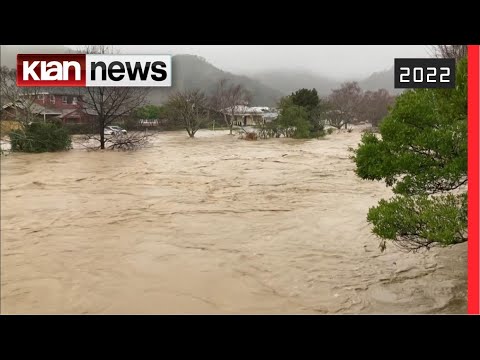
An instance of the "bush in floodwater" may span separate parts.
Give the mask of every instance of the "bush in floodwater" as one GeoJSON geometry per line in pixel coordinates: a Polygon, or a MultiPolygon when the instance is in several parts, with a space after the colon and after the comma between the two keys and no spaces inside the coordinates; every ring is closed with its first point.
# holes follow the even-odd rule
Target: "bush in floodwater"
{"type": "Polygon", "coordinates": [[[273,138],[279,138],[282,134],[282,130],[276,120],[263,124],[261,124],[258,129],[258,138],[262,139],[273,138]]]}
{"type": "Polygon", "coordinates": [[[278,121],[279,127],[283,129],[284,137],[303,138],[310,138],[310,124],[308,120],[308,113],[303,107],[292,105],[283,110],[277,121],[278,121]]]}
{"type": "Polygon", "coordinates": [[[11,140],[11,151],[36,153],[47,152],[51,152],[67,150],[71,148],[71,138],[67,129],[60,123],[54,122],[48,123],[33,123],[27,126],[23,129],[12,130],[9,135],[11,140]]]}
{"type": "Polygon", "coordinates": [[[244,137],[245,140],[257,140],[257,134],[254,132],[247,132],[244,137]]]}

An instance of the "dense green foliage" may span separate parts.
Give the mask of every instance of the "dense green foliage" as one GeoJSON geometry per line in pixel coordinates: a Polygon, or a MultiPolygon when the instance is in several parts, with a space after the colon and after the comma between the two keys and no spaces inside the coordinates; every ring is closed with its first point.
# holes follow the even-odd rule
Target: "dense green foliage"
{"type": "Polygon", "coordinates": [[[324,136],[325,134],[323,121],[321,120],[325,105],[321,102],[315,89],[301,89],[282,99],[279,104],[280,114],[276,122],[277,123],[272,125],[277,127],[281,133],[288,137],[291,136],[297,138],[312,138],[324,136]]]}
{"type": "Polygon", "coordinates": [[[423,247],[428,247],[435,243],[440,243],[444,245],[448,245],[465,241],[465,233],[467,221],[467,203],[466,192],[459,196],[450,194],[431,197],[425,195],[413,196],[402,196],[398,195],[388,201],[382,199],[377,206],[370,209],[366,220],[374,224],[374,233],[384,239],[392,240],[401,247],[408,250],[417,250],[423,247]]]}
{"type": "Polygon", "coordinates": [[[466,212],[466,194],[463,188],[467,183],[467,84],[466,59],[457,64],[456,89],[418,89],[405,92],[397,98],[395,105],[380,125],[380,137],[372,133],[364,133],[361,142],[354,155],[357,175],[363,179],[376,180],[384,180],[397,196],[390,200],[383,200],[375,207],[369,210],[368,219],[373,225],[373,232],[384,239],[394,240],[396,244],[408,249],[417,249],[438,243],[446,245],[466,240],[467,219],[466,212]]]}
{"type": "Polygon", "coordinates": [[[135,110],[134,117],[137,119],[161,119],[167,116],[167,110],[165,106],[147,105],[144,106],[139,108],[135,110]]]}
{"type": "Polygon", "coordinates": [[[9,135],[11,140],[11,151],[28,152],[36,153],[60,151],[71,149],[71,139],[68,130],[59,123],[32,123],[24,128],[12,131],[9,135]]]}
{"type": "Polygon", "coordinates": [[[301,89],[289,95],[291,99],[293,105],[302,106],[307,112],[311,112],[319,106],[320,101],[316,89],[308,90],[310,89],[301,89]]]}
{"type": "Polygon", "coordinates": [[[278,125],[282,130],[285,137],[304,138],[308,138],[310,133],[310,124],[308,120],[308,113],[303,107],[292,105],[283,110],[277,121],[278,125]]]}

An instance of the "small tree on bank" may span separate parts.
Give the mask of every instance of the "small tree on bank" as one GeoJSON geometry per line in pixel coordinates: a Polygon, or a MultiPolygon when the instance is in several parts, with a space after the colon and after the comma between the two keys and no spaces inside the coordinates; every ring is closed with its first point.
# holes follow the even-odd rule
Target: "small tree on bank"
{"type": "Polygon", "coordinates": [[[398,97],[392,110],[380,125],[380,138],[370,133],[363,134],[359,147],[354,151],[354,159],[356,166],[356,174],[363,179],[374,180],[384,180],[387,186],[391,186],[395,196],[389,200],[382,200],[377,206],[370,209],[367,218],[373,226],[373,232],[384,240],[390,240],[402,248],[414,251],[437,244],[446,245],[467,241],[467,196],[465,188],[467,184],[467,84],[466,59],[457,64],[456,89],[419,89],[407,91],[398,97]]]}

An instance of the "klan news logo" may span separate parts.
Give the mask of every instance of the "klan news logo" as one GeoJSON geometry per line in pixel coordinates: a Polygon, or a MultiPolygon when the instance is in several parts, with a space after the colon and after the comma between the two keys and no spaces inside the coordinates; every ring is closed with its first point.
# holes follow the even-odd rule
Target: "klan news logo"
{"type": "Polygon", "coordinates": [[[17,54],[17,86],[26,87],[135,87],[171,87],[171,55],[115,55],[93,54],[17,54]]]}

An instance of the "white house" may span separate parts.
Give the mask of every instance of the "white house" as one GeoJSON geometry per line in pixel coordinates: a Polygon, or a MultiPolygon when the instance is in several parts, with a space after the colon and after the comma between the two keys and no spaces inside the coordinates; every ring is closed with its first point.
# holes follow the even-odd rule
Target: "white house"
{"type": "MultiPolygon", "coordinates": [[[[277,118],[278,114],[277,110],[272,108],[266,107],[250,107],[246,105],[238,105],[234,107],[234,118],[233,122],[235,125],[246,126],[256,125],[260,124],[264,124],[273,120],[277,118]]],[[[232,107],[228,107],[221,111],[231,118],[232,114],[232,107]]]]}

